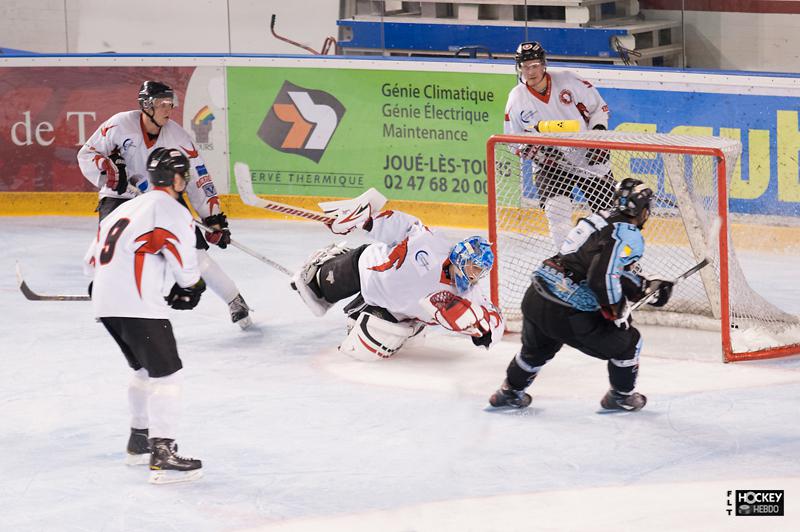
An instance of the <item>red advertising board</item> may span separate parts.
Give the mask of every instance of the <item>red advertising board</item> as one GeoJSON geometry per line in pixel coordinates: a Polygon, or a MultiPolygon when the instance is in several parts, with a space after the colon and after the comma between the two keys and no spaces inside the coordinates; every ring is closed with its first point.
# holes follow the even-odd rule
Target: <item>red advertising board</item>
{"type": "MultiPolygon", "coordinates": [[[[137,94],[143,80],[159,80],[175,88],[179,101],[183,101],[194,67],[10,67],[0,69],[0,191],[74,192],[95,190],[93,186],[81,175],[76,159],[77,152],[89,136],[107,119],[116,113],[138,108],[137,94]]],[[[172,118],[181,123],[181,113],[175,112],[172,118]]]]}

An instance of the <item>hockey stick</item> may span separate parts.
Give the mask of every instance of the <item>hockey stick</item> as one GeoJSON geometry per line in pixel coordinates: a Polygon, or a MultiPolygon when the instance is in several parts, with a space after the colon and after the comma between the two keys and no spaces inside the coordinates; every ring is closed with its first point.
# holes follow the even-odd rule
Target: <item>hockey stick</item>
{"type": "Polygon", "coordinates": [[[25,298],[32,301],[90,301],[91,299],[89,295],[45,295],[34,292],[27,284],[23,278],[19,262],[16,262],[16,273],[19,286],[20,289],[25,298]]]}
{"type": "MultiPolygon", "coordinates": [[[[235,240],[231,239],[229,244],[268,265],[290,277],[294,274],[289,269],[249,248],[235,240]]],[[[194,220],[195,224],[206,231],[212,232],[215,231],[198,220],[194,220]]]]}
{"type": "MultiPolygon", "coordinates": [[[[704,259],[680,275],[672,281],[675,286],[692,275],[698,272],[711,263],[708,258],[704,258],[704,259]]],[[[658,294],[659,290],[657,289],[647,293],[638,301],[631,306],[631,311],[636,310],[653,299],[658,294]]]]}
{"type": "Polygon", "coordinates": [[[272,211],[308,219],[325,223],[331,225],[336,219],[319,212],[271,201],[266,200],[257,196],[253,191],[252,180],[250,170],[248,165],[237,161],[234,165],[234,173],[237,185],[239,195],[243,202],[248,205],[272,211]]]}
{"type": "MultiPolygon", "coordinates": [[[[711,263],[710,257],[714,256],[714,249],[718,240],[721,223],[721,219],[717,216],[713,221],[710,229],[707,242],[705,246],[706,257],[673,280],[673,284],[675,285],[701,270],[711,263]]],[[[653,299],[657,294],[659,290],[657,289],[646,294],[638,301],[631,306],[631,311],[639,308],[653,299]]]]}

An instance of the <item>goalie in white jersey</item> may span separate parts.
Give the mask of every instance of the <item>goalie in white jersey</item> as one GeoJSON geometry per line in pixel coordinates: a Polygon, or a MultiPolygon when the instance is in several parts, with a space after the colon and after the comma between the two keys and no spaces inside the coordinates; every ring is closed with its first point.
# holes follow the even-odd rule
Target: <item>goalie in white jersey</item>
{"type": "Polygon", "coordinates": [[[344,234],[357,227],[365,230],[377,242],[349,250],[338,244],[316,252],[293,278],[292,286],[315,314],[321,316],[335,303],[349,297],[356,296],[343,310],[356,321],[339,349],[358,358],[390,357],[426,325],[439,325],[470,337],[475,345],[489,348],[500,340],[504,331],[504,321],[500,312],[483,294],[477,282],[488,274],[494,264],[494,255],[488,242],[478,235],[456,243],[423,225],[419,219],[402,212],[387,210],[372,216],[373,209],[353,205],[353,200],[345,200],[333,215],[338,218],[331,228],[335,233],[344,234]]]}
{"type": "MultiPolygon", "coordinates": [[[[523,42],[517,49],[515,59],[520,82],[510,91],[505,110],[504,133],[510,135],[520,135],[537,132],[539,123],[547,121],[571,121],[579,124],[580,131],[607,129],[609,116],[608,106],[593,85],[569,71],[547,72],[546,52],[539,42],[523,42]]],[[[580,187],[593,213],[612,207],[616,183],[611,175],[609,151],[599,149],[555,148],[522,144],[513,147],[521,157],[523,177],[535,180],[539,199],[545,211],[554,243],[558,249],[572,227],[571,215],[572,211],[571,197],[574,186],[580,187]]]]}
{"type": "Polygon", "coordinates": [[[190,162],[193,179],[186,189],[189,201],[206,226],[215,229],[204,237],[200,230],[196,228],[196,245],[201,272],[212,290],[228,304],[232,321],[244,329],[251,324],[248,307],[234,282],[208,254],[206,240],[224,249],[231,242],[226,216],[221,210],[216,188],[203,160],[187,132],[169,117],[177,102],[174,92],[168,85],[154,81],[145,81],[141,86],[138,97],[140,109],[115,114],[100,126],[80,150],[77,157],[83,176],[99,189],[99,201],[97,209],[101,221],[121,204],[152,188],[148,180],[147,163],[149,155],[156,149],[166,147],[180,149],[190,162]]]}
{"type": "Polygon", "coordinates": [[[85,271],[93,277],[90,289],[94,313],[120,347],[134,373],[128,388],[131,428],[127,451],[129,465],[150,464],[151,481],[155,483],[175,482],[200,477],[202,461],[177,456],[174,436],[180,392],[182,364],[168,317],[168,305],[183,310],[196,306],[205,287],[198,265],[192,216],[185,206],[176,201],[189,182],[189,160],[177,149],[156,148],[150,157],[151,183],[155,190],[124,203],[100,223],[97,236],[90,246],[85,258],[85,271]],[[167,298],[163,296],[166,273],[175,281],[167,298]]]}

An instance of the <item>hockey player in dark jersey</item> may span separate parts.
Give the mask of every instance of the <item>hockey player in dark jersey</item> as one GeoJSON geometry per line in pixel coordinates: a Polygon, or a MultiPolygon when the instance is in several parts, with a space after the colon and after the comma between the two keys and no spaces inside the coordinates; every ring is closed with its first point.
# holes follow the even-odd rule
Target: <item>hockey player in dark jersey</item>
{"type": "Polygon", "coordinates": [[[644,240],[640,231],[649,217],[652,192],[639,179],[627,178],[619,184],[615,193],[616,206],[611,211],[602,211],[581,219],[568,235],[558,254],[544,261],[534,273],[521,305],[523,317],[522,344],[520,352],[512,359],[507,369],[507,376],[501,387],[489,399],[491,406],[523,408],[531,404],[531,396],[524,391],[534,380],[543,366],[566,344],[593,357],[606,360],[611,388],[601,400],[601,407],[610,410],[639,410],[646,405],[646,397],[634,391],[642,342],[640,333],[631,323],[629,304],[655,292],[649,304],[663,307],[671,297],[673,282],[648,278],[638,273],[637,263],[644,254],[644,240]]]}

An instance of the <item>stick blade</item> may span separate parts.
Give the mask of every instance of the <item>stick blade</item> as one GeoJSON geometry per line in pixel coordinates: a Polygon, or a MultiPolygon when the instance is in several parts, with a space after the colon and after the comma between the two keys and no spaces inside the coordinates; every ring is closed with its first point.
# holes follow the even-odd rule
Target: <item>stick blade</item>
{"type": "Polygon", "coordinates": [[[245,163],[239,162],[235,162],[234,167],[234,174],[239,195],[243,202],[247,205],[262,208],[266,207],[266,202],[255,194],[253,190],[251,173],[249,166],[245,163]]]}
{"type": "Polygon", "coordinates": [[[25,298],[31,301],[89,301],[92,299],[87,295],[43,295],[35,293],[27,284],[22,275],[21,268],[18,261],[16,263],[16,271],[17,279],[20,290],[25,298]]]}

